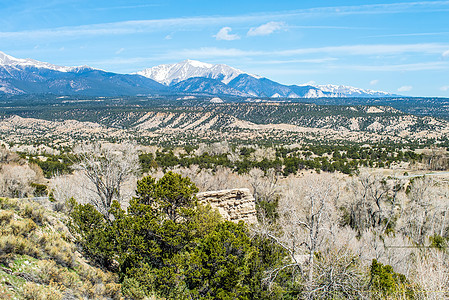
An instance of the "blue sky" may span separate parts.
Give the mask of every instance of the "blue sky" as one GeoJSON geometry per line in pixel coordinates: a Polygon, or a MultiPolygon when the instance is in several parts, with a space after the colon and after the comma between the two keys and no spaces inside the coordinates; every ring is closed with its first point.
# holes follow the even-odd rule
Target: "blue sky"
{"type": "Polygon", "coordinates": [[[235,1],[170,0],[122,1],[19,0],[13,1],[0,0],[0,50],[15,57],[35,59],[65,66],[86,65],[121,73],[131,73],[163,63],[175,63],[189,58],[211,63],[222,63],[287,84],[302,84],[307,82],[341,84],[414,96],[436,96],[449,97],[449,1],[396,2],[392,1],[281,1],[235,1]]]}

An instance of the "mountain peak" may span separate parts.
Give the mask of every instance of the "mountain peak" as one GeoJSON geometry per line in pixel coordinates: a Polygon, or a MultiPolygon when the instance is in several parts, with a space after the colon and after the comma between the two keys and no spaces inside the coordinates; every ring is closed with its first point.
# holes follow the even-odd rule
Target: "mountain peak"
{"type": "Polygon", "coordinates": [[[18,60],[13,57],[9,55],[5,54],[5,53],[0,51],[0,65],[8,65],[12,63],[12,62],[18,60]]]}
{"type": "Polygon", "coordinates": [[[33,64],[34,60],[30,59],[22,59],[16,58],[12,56],[0,51],[0,65],[8,65],[6,66],[20,65],[29,64],[29,65],[33,64]]]}
{"type": "Polygon", "coordinates": [[[59,66],[27,58],[21,59],[0,52],[0,94],[46,93],[63,94],[122,95],[151,94],[162,92],[206,94],[211,95],[221,95],[281,98],[318,97],[391,97],[395,95],[380,91],[366,90],[348,86],[336,85],[291,85],[287,86],[240,70],[223,64],[212,64],[189,59],[173,64],[164,64],[138,72],[142,76],[116,74],[87,66],[71,67],[59,66]]]}
{"type": "Polygon", "coordinates": [[[194,67],[199,68],[204,68],[209,69],[213,67],[213,64],[206,63],[195,60],[187,59],[180,63],[188,64],[194,67]]]}
{"type": "Polygon", "coordinates": [[[386,97],[397,96],[387,92],[371,90],[372,89],[363,89],[350,86],[339,85],[331,84],[321,85],[317,85],[313,84],[313,86],[321,90],[321,91],[329,93],[333,97],[348,97],[348,96],[352,97],[361,96],[365,97],[369,96],[378,97],[386,97]]]}
{"type": "Polygon", "coordinates": [[[5,53],[0,51],[0,66],[16,67],[20,67],[22,68],[27,67],[44,68],[62,72],[67,72],[71,68],[67,67],[59,66],[55,65],[45,62],[38,61],[33,59],[25,58],[27,59],[16,58],[5,53]]]}
{"type": "Polygon", "coordinates": [[[256,78],[258,78],[257,76],[249,74],[238,69],[222,64],[214,64],[206,63],[195,60],[188,59],[181,62],[173,64],[165,64],[146,69],[136,73],[149,78],[166,85],[172,85],[190,78],[197,77],[201,77],[219,80],[223,83],[227,84],[235,78],[242,74],[247,74],[256,78]]]}

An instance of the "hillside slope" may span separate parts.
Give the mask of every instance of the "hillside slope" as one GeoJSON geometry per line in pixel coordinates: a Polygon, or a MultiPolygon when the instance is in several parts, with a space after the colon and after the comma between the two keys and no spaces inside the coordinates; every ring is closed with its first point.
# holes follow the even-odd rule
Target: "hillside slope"
{"type": "MultiPolygon", "coordinates": [[[[70,234],[64,223],[65,215],[57,212],[46,209],[38,203],[28,199],[12,199],[0,198],[0,299],[122,299],[121,286],[116,275],[101,270],[90,265],[77,251],[76,247],[70,240],[70,234]]],[[[54,206],[49,201],[48,206],[54,206]]]]}

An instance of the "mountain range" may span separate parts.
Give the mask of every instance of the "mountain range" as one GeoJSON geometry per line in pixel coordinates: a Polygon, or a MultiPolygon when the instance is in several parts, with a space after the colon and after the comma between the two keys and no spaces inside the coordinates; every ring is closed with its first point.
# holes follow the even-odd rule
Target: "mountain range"
{"type": "Polygon", "coordinates": [[[379,91],[366,90],[347,86],[327,85],[284,85],[263,77],[245,72],[223,64],[210,64],[188,59],[175,64],[166,64],[153,67],[131,74],[120,74],[93,68],[88,66],[72,67],[59,66],[30,59],[20,59],[0,52],[0,94],[14,95],[29,94],[77,95],[92,96],[122,96],[183,94],[192,95],[277,98],[309,98],[332,97],[393,97],[397,95],[379,91]]]}

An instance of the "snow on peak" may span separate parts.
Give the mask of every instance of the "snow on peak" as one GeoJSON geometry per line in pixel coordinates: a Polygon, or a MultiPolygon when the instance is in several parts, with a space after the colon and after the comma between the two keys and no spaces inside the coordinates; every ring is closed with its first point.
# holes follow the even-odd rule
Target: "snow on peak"
{"type": "Polygon", "coordinates": [[[222,82],[226,84],[241,74],[247,74],[251,76],[258,77],[223,64],[211,64],[188,59],[181,62],[173,64],[163,64],[137,72],[137,74],[144,76],[166,85],[171,85],[190,78],[197,77],[203,77],[220,80],[222,82]]]}
{"type": "Polygon", "coordinates": [[[86,65],[73,67],[60,66],[27,58],[25,59],[16,58],[12,56],[6,54],[0,51],[0,66],[5,66],[13,68],[19,68],[32,67],[39,68],[48,69],[61,72],[79,72],[83,70],[99,70],[86,65]]]}
{"type": "Polygon", "coordinates": [[[194,67],[198,68],[202,68],[209,69],[213,67],[213,65],[208,63],[200,62],[201,61],[186,59],[188,60],[183,61],[183,63],[188,64],[194,67]]]}
{"type": "Polygon", "coordinates": [[[37,60],[26,58],[28,59],[20,59],[6,54],[2,52],[0,52],[0,66],[19,67],[32,67],[49,69],[62,72],[67,72],[71,68],[67,67],[59,66],[55,65],[45,62],[35,61],[37,60]]]}
{"type": "Polygon", "coordinates": [[[381,96],[379,95],[388,96],[393,94],[381,91],[376,91],[368,89],[362,89],[350,86],[338,85],[331,84],[323,85],[319,85],[313,84],[310,86],[312,86],[319,89],[324,92],[331,93],[332,93],[332,95],[337,97],[341,96],[345,97],[346,96],[355,96],[360,95],[367,96],[371,95],[374,96],[381,96]]]}

